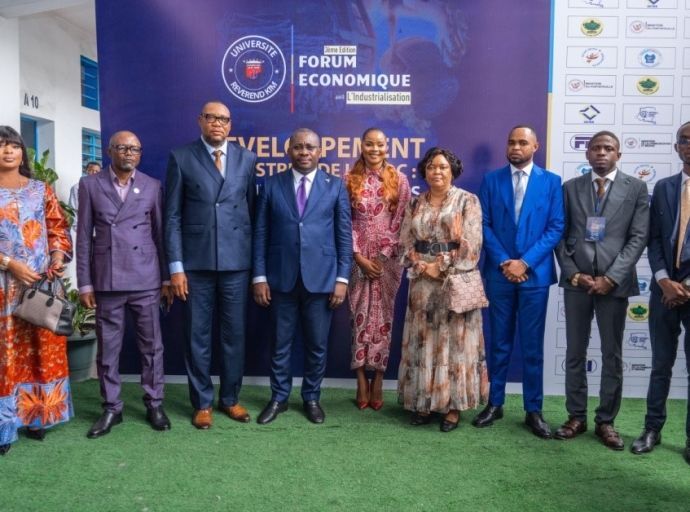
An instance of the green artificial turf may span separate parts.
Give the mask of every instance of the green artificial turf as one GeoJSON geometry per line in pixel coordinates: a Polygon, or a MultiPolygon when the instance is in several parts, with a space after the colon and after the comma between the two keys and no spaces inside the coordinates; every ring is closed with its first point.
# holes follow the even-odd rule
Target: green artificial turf
{"type": "MultiPolygon", "coordinates": [[[[523,424],[522,397],[508,396],[503,419],[490,428],[477,429],[469,425],[476,411],[464,412],[459,429],[445,435],[439,431],[437,422],[421,427],[408,426],[410,415],[395,402],[395,393],[385,392],[386,405],[379,411],[355,409],[353,390],[324,389],[321,402],[327,416],[324,425],[309,424],[302,411],[299,390],[294,388],[289,410],[269,425],[260,426],[254,421],[271,394],[266,387],[246,386],[240,398],[252,416],[251,424],[239,424],[215,410],[213,428],[200,432],[190,424],[191,414],[186,385],[166,385],[165,409],[173,424],[170,432],[154,432],[147,423],[138,384],[123,384],[124,422],[103,438],[89,441],[84,435],[101,413],[97,381],[73,384],[75,419],[48,431],[45,442],[31,441],[22,434],[7,456],[0,457],[0,509],[4,511],[88,511],[321,510],[538,511],[682,511],[690,509],[690,468],[682,458],[686,401],[670,401],[662,443],[648,456],[632,456],[628,447],[641,431],[645,410],[644,399],[625,399],[616,425],[625,442],[626,450],[618,453],[605,448],[594,435],[592,421],[588,433],[572,441],[542,440],[532,435],[523,424]]],[[[544,404],[544,415],[554,431],[566,418],[562,397],[547,397],[544,404]]]]}

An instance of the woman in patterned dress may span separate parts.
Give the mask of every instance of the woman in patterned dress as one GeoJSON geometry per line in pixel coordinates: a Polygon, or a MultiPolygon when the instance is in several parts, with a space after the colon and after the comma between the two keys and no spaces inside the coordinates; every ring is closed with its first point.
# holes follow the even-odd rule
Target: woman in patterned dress
{"type": "Polygon", "coordinates": [[[5,455],[17,437],[18,428],[26,427],[26,434],[29,439],[44,440],[45,428],[68,420],[73,415],[66,352],[66,339],[12,316],[25,288],[40,279],[39,273],[49,271],[61,277],[64,273],[64,263],[71,258],[71,243],[68,225],[55,194],[45,182],[30,179],[29,156],[20,135],[12,127],[0,126],[0,454],[5,455]]]}
{"type": "Polygon", "coordinates": [[[357,384],[356,406],[360,409],[370,406],[376,411],[383,406],[383,377],[388,363],[395,298],[401,281],[402,270],[397,261],[398,238],[403,214],[410,197],[410,188],[406,176],[397,170],[385,160],[387,146],[385,133],[377,128],[368,128],[361,137],[361,155],[350,172],[345,177],[352,208],[354,262],[348,289],[352,334],[352,352],[351,369],[356,370],[357,384]],[[374,375],[370,385],[364,370],[374,371],[374,375]]]}
{"type": "Polygon", "coordinates": [[[479,261],[482,242],[482,214],[477,196],[452,185],[452,181],[462,173],[462,164],[451,151],[436,147],[429,150],[416,168],[429,185],[428,192],[414,198],[408,205],[400,235],[401,263],[408,268],[409,292],[403,335],[402,354],[398,380],[399,399],[406,409],[414,412],[411,424],[417,426],[429,423],[436,413],[443,415],[440,431],[447,432],[457,428],[461,411],[485,403],[488,395],[488,382],[482,326],[482,314],[480,309],[461,314],[448,310],[446,292],[443,288],[444,280],[451,270],[466,271],[476,269],[479,261]]]}

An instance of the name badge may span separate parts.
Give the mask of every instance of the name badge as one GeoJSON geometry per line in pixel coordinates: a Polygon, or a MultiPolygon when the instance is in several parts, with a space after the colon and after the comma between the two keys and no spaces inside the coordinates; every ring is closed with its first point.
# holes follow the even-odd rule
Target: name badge
{"type": "Polygon", "coordinates": [[[605,235],[606,217],[588,217],[586,225],[585,241],[592,242],[600,242],[604,240],[605,235]]]}

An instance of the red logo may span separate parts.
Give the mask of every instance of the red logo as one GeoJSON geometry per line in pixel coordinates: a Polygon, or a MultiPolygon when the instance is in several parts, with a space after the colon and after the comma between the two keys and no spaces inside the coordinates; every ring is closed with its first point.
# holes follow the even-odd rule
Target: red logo
{"type": "Polygon", "coordinates": [[[262,66],[264,60],[252,59],[244,61],[245,65],[245,76],[249,79],[253,80],[257,78],[263,71],[262,66]]]}

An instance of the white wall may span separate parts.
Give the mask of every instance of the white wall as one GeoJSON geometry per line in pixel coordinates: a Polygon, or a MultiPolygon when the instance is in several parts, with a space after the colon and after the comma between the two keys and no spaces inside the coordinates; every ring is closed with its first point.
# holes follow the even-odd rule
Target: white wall
{"type": "Polygon", "coordinates": [[[2,48],[3,62],[3,77],[0,81],[0,115],[0,125],[9,125],[19,130],[20,113],[19,104],[20,92],[18,79],[20,66],[19,57],[19,44],[18,19],[7,19],[0,17],[0,48],[2,48]]]}
{"type": "Polygon", "coordinates": [[[96,42],[87,34],[58,17],[46,13],[19,19],[18,27],[19,37],[19,109],[22,115],[39,120],[39,151],[49,148],[51,152],[50,164],[58,173],[60,178],[56,185],[56,191],[60,199],[67,200],[70,188],[78,181],[82,171],[82,128],[100,132],[100,121],[99,112],[81,106],[80,63],[81,54],[96,61],[96,42]],[[31,96],[38,97],[38,108],[30,100],[31,96]],[[24,104],[25,94],[29,99],[29,105],[24,104]]]}

